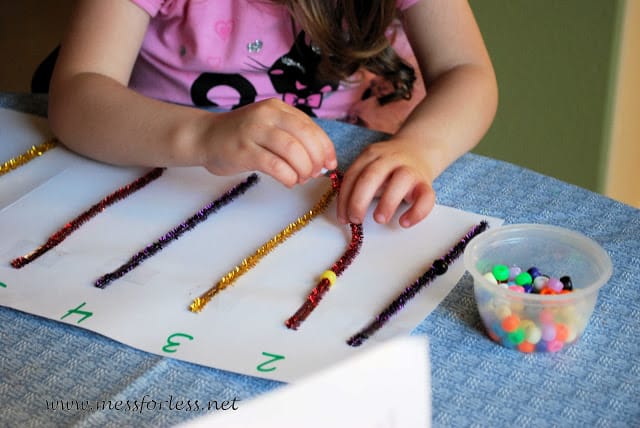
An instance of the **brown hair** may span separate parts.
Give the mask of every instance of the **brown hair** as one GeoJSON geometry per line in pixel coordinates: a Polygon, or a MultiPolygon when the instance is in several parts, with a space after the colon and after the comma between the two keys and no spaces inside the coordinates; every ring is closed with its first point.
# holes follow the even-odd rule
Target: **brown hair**
{"type": "Polygon", "coordinates": [[[401,59],[391,46],[386,31],[398,16],[397,0],[272,0],[272,2],[287,7],[294,19],[305,31],[314,45],[320,49],[322,58],[319,68],[319,77],[329,80],[346,80],[362,67],[387,80],[393,85],[394,92],[378,98],[381,105],[397,99],[410,99],[416,72],[411,66],[401,59]]]}

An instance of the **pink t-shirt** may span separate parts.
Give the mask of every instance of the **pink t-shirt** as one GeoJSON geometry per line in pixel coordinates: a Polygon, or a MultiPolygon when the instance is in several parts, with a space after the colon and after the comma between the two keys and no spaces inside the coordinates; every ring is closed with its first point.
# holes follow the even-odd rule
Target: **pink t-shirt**
{"type": "MultiPolygon", "coordinates": [[[[262,0],[130,0],[149,14],[152,18],[130,81],[130,87],[150,97],[181,104],[201,106],[218,106],[225,109],[232,109],[260,100],[277,97],[313,116],[342,119],[348,116],[350,108],[360,100],[366,84],[322,82],[312,78],[319,58],[301,30],[294,30],[287,9],[262,0]]],[[[398,8],[405,9],[420,0],[398,0],[398,8]]]]}

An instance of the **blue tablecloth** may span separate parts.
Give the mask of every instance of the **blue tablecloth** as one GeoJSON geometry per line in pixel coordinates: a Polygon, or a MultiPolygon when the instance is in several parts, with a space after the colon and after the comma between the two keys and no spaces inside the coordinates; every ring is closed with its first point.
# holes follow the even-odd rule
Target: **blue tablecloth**
{"type": "MultiPolygon", "coordinates": [[[[581,341],[558,354],[524,354],[498,346],[484,335],[473,296],[471,277],[467,273],[440,306],[418,326],[412,334],[429,336],[432,370],[433,427],[494,427],[511,426],[544,427],[640,427],[640,211],[595,193],[514,165],[469,153],[449,167],[435,183],[438,203],[505,219],[505,223],[545,223],[566,227],[583,233],[601,244],[614,261],[614,276],[602,289],[593,316],[581,341]]],[[[199,366],[144,353],[90,332],[0,306],[0,426],[20,427],[31,426],[169,426],[197,415],[186,411],[55,411],[47,410],[47,400],[113,400],[154,399],[245,400],[279,387],[280,383],[199,366]]],[[[348,163],[364,145],[382,135],[342,123],[319,121],[336,144],[341,164],[348,163]]],[[[47,97],[24,94],[0,94],[0,106],[45,116],[47,97]]]]}

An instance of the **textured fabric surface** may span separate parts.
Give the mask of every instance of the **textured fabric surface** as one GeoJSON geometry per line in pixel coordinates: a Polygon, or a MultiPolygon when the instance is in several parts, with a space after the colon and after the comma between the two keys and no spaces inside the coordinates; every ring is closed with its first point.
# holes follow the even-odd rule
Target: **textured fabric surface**
{"type": "MultiPolygon", "coordinates": [[[[640,427],[640,277],[640,211],[597,194],[507,163],[469,154],[452,165],[435,183],[439,203],[478,213],[504,218],[506,223],[546,223],[566,227],[583,233],[601,244],[614,261],[614,276],[602,289],[592,318],[581,341],[557,354],[522,354],[496,345],[485,336],[475,305],[471,278],[467,273],[440,306],[417,327],[412,334],[429,336],[432,371],[433,427],[487,427],[516,426],[539,427],[640,427]]],[[[0,426],[16,427],[43,426],[105,427],[114,426],[168,426],[202,414],[175,410],[116,411],[47,411],[46,400],[89,400],[95,408],[95,401],[158,400],[246,400],[279,387],[280,383],[199,366],[147,354],[84,330],[0,307],[0,426]]],[[[383,137],[379,134],[348,125],[319,121],[336,143],[342,166],[352,160],[364,144],[383,137]]],[[[0,94],[0,106],[41,115],[46,111],[46,98],[15,94],[0,94]]]]}

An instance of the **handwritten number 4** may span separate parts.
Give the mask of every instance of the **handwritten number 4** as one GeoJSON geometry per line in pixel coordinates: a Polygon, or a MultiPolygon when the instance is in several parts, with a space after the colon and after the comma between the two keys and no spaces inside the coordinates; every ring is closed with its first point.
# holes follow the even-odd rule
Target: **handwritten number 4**
{"type": "Polygon", "coordinates": [[[73,314],[81,316],[81,317],[77,322],[77,324],[79,324],[85,320],[93,315],[93,314],[94,313],[86,311],[80,309],[86,305],[86,302],[83,302],[83,303],[76,307],[76,308],[68,310],[66,314],[59,319],[62,320],[73,314]]]}

